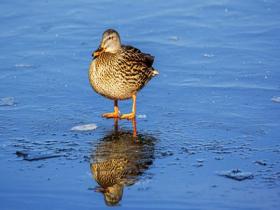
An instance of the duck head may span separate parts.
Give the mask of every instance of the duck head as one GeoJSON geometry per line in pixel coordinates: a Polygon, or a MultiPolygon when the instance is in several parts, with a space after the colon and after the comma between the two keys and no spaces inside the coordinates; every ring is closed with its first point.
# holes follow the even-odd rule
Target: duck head
{"type": "Polygon", "coordinates": [[[121,48],[121,44],[120,37],[117,31],[113,29],[107,29],[103,34],[100,46],[99,47],[93,54],[94,59],[95,58],[98,57],[101,53],[105,52],[114,53],[121,48]]]}

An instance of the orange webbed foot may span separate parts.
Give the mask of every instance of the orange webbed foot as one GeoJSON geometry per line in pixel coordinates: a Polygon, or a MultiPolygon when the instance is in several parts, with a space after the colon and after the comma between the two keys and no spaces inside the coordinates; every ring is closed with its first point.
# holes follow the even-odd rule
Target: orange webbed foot
{"type": "Polygon", "coordinates": [[[119,118],[119,114],[118,101],[116,100],[114,100],[114,112],[108,113],[104,113],[102,116],[102,117],[107,118],[116,118],[114,119],[119,118]]]}
{"type": "Polygon", "coordinates": [[[120,118],[120,119],[124,119],[131,120],[135,119],[135,113],[131,112],[133,113],[125,114],[121,115],[120,118]]]}
{"type": "Polygon", "coordinates": [[[111,112],[113,113],[106,113],[102,114],[102,117],[107,118],[119,118],[119,114],[115,112],[111,112]]]}

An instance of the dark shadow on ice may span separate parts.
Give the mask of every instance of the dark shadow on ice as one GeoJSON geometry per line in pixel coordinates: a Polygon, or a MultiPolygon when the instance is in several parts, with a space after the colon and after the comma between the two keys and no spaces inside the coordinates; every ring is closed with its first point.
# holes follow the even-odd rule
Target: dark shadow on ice
{"type": "Polygon", "coordinates": [[[152,164],[155,157],[154,153],[155,147],[156,139],[150,135],[139,134],[134,138],[134,132],[126,131],[119,131],[117,126],[114,131],[106,135],[101,139],[100,139],[91,156],[91,162],[90,166],[93,177],[99,185],[96,189],[97,192],[103,193],[106,204],[110,206],[118,204],[122,199],[124,187],[135,184],[143,174],[152,164]]]}
{"type": "Polygon", "coordinates": [[[47,159],[61,157],[66,155],[62,154],[46,153],[45,153],[33,151],[16,151],[16,153],[17,157],[21,157],[24,159],[22,160],[31,161],[36,161],[43,160],[47,159]]]}

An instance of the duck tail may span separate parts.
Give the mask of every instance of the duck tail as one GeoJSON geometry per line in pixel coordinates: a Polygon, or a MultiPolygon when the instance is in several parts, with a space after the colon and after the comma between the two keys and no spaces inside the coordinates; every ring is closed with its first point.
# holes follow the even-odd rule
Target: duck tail
{"type": "Polygon", "coordinates": [[[152,74],[153,72],[153,76],[155,76],[159,74],[159,72],[155,69],[153,69],[152,74]]]}

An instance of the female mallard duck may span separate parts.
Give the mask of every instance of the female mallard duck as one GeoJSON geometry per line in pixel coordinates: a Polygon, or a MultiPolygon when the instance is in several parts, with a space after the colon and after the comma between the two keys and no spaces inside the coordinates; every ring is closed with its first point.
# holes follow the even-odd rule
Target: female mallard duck
{"type": "Polygon", "coordinates": [[[128,114],[124,114],[119,117],[122,119],[134,119],[136,114],[136,95],[138,91],[142,89],[149,80],[159,73],[152,66],[154,59],[154,57],[149,54],[143,53],[138,49],[131,46],[127,46],[121,45],[120,37],[117,31],[108,28],[103,34],[100,46],[93,54],[94,58],[89,69],[89,79],[91,85],[96,92],[109,99],[114,100],[114,112],[101,115],[107,118],[119,118],[118,100],[123,100],[132,98],[133,102],[132,108],[132,112],[128,114]]]}

